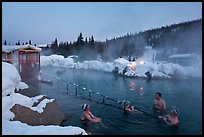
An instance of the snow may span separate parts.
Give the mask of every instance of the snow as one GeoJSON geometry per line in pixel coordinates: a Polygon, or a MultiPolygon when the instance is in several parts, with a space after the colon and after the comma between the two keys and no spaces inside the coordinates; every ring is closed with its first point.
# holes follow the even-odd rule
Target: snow
{"type": "Polygon", "coordinates": [[[46,56],[41,56],[40,59],[44,60],[40,62],[43,63],[42,66],[52,65],[53,66],[57,66],[64,65],[64,56],[60,55],[58,55],[52,54],[54,55],[50,55],[48,59],[46,56]]]}
{"type": "Polygon", "coordinates": [[[123,73],[122,72],[125,68],[130,62],[127,60],[123,58],[118,58],[120,59],[115,59],[114,62],[114,66],[118,68],[119,69],[119,73],[123,73]]]}
{"type": "Polygon", "coordinates": [[[16,88],[18,92],[21,88],[21,90],[29,88],[28,87],[28,85],[23,82],[19,82],[16,88]]]}
{"type": "Polygon", "coordinates": [[[168,58],[186,58],[190,57],[190,58],[194,56],[194,54],[174,54],[176,55],[172,55],[168,58]]]}
{"type": "Polygon", "coordinates": [[[78,58],[78,56],[76,55],[71,55],[67,57],[74,58],[78,58]]]}
{"type": "Polygon", "coordinates": [[[32,107],[30,108],[34,111],[37,111],[38,113],[42,113],[44,108],[45,108],[46,104],[50,102],[53,102],[55,100],[53,99],[45,99],[39,103],[36,107],[32,107]]]}
{"type": "Polygon", "coordinates": [[[2,62],[2,96],[5,96],[9,94],[14,93],[14,89],[20,90],[18,89],[25,89],[29,87],[23,82],[21,82],[21,78],[15,66],[12,65],[8,63],[2,62]]]}
{"type": "Polygon", "coordinates": [[[2,51],[7,52],[11,52],[16,50],[20,47],[18,46],[10,46],[2,45],[2,51]]]}
{"type": "Polygon", "coordinates": [[[47,135],[73,135],[80,134],[87,135],[87,134],[83,128],[71,126],[64,127],[48,125],[50,126],[41,126],[43,125],[37,126],[31,126],[26,124],[19,121],[11,121],[15,116],[16,115],[9,110],[16,104],[20,104],[20,105],[31,109],[39,113],[42,113],[47,103],[54,101],[54,99],[45,99],[40,102],[37,106],[33,107],[34,103],[37,103],[43,96],[44,95],[39,95],[31,98],[18,93],[15,93],[15,88],[16,90],[28,88],[27,84],[21,81],[20,75],[19,74],[16,68],[12,65],[8,63],[2,62],[2,134],[5,135],[42,135],[40,134],[47,135]]]}
{"type": "Polygon", "coordinates": [[[48,46],[47,45],[47,44],[40,44],[35,47],[43,48],[48,46]]]}
{"type": "Polygon", "coordinates": [[[111,72],[113,68],[112,69],[112,64],[108,63],[106,63],[96,60],[92,60],[90,61],[85,61],[81,63],[77,63],[78,68],[85,69],[89,69],[103,71],[111,72]]]}
{"type": "Polygon", "coordinates": [[[11,52],[19,49],[20,48],[25,48],[29,46],[36,49],[40,51],[42,51],[42,49],[28,44],[29,45],[2,45],[2,51],[7,52],[11,52]]]}
{"type": "Polygon", "coordinates": [[[42,126],[44,125],[36,126],[30,126],[24,123],[22,123],[19,121],[11,121],[13,122],[6,120],[2,120],[2,134],[5,135],[79,135],[77,134],[88,135],[85,132],[85,131],[78,127],[70,126],[64,127],[48,125],[50,126],[42,126]]]}
{"type": "MultiPolygon", "coordinates": [[[[168,78],[172,78],[172,76],[186,77],[190,76],[191,77],[201,77],[202,75],[202,61],[201,57],[199,57],[189,66],[184,66],[170,62],[158,61],[154,60],[155,57],[158,51],[149,46],[146,46],[145,49],[143,56],[139,58],[135,61],[128,61],[128,60],[124,58],[120,58],[116,59],[112,62],[104,62],[101,60],[94,60],[79,62],[74,62],[74,60],[70,57],[65,58],[61,55],[41,56],[41,66],[48,66],[61,67],[71,69],[89,69],[108,72],[113,72],[115,68],[118,68],[118,72],[119,74],[123,74],[123,70],[129,66],[127,70],[124,74],[124,75],[132,77],[146,77],[145,72],[149,71],[152,75],[152,77],[168,78]],[[196,67],[196,72],[195,69],[195,65],[196,67]]],[[[185,56],[189,56],[189,54],[186,54],[182,55],[175,55],[178,57],[185,56]]]]}

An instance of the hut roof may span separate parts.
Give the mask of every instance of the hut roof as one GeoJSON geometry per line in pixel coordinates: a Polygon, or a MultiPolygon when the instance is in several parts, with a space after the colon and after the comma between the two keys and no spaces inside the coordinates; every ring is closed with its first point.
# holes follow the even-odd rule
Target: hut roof
{"type": "Polygon", "coordinates": [[[2,52],[4,52],[8,53],[12,52],[19,49],[18,48],[17,46],[2,46],[2,52]]]}
{"type": "Polygon", "coordinates": [[[17,50],[21,50],[22,52],[22,50],[29,51],[29,50],[33,51],[37,52],[35,51],[39,52],[43,49],[36,47],[35,47],[31,45],[20,45],[16,46],[12,45],[13,46],[7,45],[2,45],[2,52],[4,52],[9,53],[17,50]]]}
{"type": "Polygon", "coordinates": [[[41,48],[34,47],[30,45],[26,46],[28,47],[22,47],[18,49],[19,51],[28,52],[40,52],[41,50],[41,48]]]}

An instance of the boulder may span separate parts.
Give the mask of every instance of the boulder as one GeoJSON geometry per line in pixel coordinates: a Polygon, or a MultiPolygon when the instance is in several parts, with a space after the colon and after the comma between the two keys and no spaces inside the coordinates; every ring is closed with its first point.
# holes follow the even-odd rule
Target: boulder
{"type": "MultiPolygon", "coordinates": [[[[33,111],[33,110],[27,107],[22,106],[18,104],[15,104],[11,109],[11,110],[15,115],[14,121],[21,121],[23,123],[28,123],[26,124],[34,126],[39,125],[59,125],[65,120],[65,116],[64,115],[59,109],[57,102],[54,99],[54,101],[47,103],[45,108],[44,109],[42,113],[38,113],[37,111],[33,111]]],[[[39,102],[34,104],[33,107],[37,106],[45,97],[44,97],[40,99],[39,98],[39,102]]]]}

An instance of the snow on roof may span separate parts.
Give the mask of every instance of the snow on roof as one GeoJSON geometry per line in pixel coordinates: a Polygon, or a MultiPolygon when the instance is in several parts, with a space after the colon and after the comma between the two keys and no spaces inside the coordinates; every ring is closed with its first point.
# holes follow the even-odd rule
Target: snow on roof
{"type": "Polygon", "coordinates": [[[194,54],[176,54],[169,56],[169,58],[190,58],[194,56],[194,54]]]}
{"type": "Polygon", "coordinates": [[[27,45],[24,47],[19,48],[19,50],[34,50],[41,51],[42,49],[31,45],[27,45]]]}
{"type": "Polygon", "coordinates": [[[19,47],[17,46],[7,46],[3,45],[2,47],[2,51],[5,52],[9,53],[10,52],[14,52],[12,51],[18,50],[19,47]]]}
{"type": "Polygon", "coordinates": [[[47,47],[47,44],[41,44],[36,46],[37,47],[41,47],[42,48],[47,47]]]}
{"type": "Polygon", "coordinates": [[[21,48],[31,47],[36,49],[37,50],[41,51],[43,49],[30,45],[17,45],[19,46],[15,45],[16,46],[12,45],[13,46],[9,45],[2,45],[2,50],[3,52],[7,52],[7,53],[15,51],[21,48]]]}

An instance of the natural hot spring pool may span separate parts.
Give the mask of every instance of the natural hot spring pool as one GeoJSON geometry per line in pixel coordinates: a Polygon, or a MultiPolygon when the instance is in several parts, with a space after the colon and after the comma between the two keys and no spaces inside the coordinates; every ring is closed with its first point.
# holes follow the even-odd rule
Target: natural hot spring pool
{"type": "Polygon", "coordinates": [[[59,68],[51,67],[42,67],[41,71],[53,76],[56,76],[62,79],[81,85],[99,93],[118,100],[128,100],[134,105],[149,113],[154,114],[154,113],[151,109],[155,92],[160,91],[167,105],[167,109],[166,113],[174,106],[178,107],[180,111],[180,123],[178,128],[172,128],[167,126],[162,122],[148,115],[135,113],[127,115],[125,115],[121,109],[87,100],[79,97],[83,96],[87,98],[88,94],[78,90],[78,96],[75,96],[75,88],[70,86],[69,91],[70,95],[64,94],[66,91],[66,86],[55,80],[53,80],[53,84],[40,83],[41,94],[45,94],[50,97],[56,99],[61,109],[65,114],[65,115],[68,120],[63,124],[66,125],[79,126],[90,132],[92,134],[115,135],[149,135],[160,134],[167,135],[171,134],[175,135],[179,134],[188,135],[202,135],[202,79],[169,80],[157,80],[147,81],[143,79],[130,78],[113,75],[115,74],[96,71],[86,70],[78,70],[68,69],[59,73],[59,68]],[[102,118],[103,124],[96,124],[89,126],[83,126],[79,119],[82,112],[81,106],[84,102],[90,104],[91,110],[94,115],[102,118]]]}

